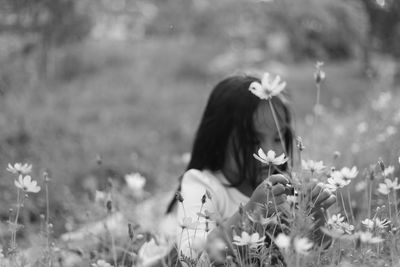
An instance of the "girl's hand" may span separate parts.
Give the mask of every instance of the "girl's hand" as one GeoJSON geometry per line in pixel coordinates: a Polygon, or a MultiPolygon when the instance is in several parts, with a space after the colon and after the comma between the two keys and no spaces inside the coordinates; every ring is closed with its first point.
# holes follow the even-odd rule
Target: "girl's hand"
{"type": "Polygon", "coordinates": [[[333,194],[328,190],[323,188],[323,185],[319,183],[317,184],[313,183],[310,188],[311,196],[311,200],[313,204],[313,209],[320,209],[322,208],[326,210],[333,205],[336,201],[336,196],[333,194]]]}
{"type": "Polygon", "coordinates": [[[259,204],[268,204],[269,201],[273,202],[274,200],[276,205],[279,205],[286,201],[285,187],[290,181],[281,174],[275,174],[277,175],[272,175],[266,179],[255,189],[250,198],[250,202],[254,204],[258,203],[259,204]]]}

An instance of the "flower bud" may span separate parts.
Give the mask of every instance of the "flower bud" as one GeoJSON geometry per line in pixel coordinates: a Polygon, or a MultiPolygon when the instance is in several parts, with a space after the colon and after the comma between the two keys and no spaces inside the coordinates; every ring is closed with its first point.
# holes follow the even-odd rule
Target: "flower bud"
{"type": "Polygon", "coordinates": [[[382,160],[380,159],[378,160],[378,164],[380,167],[382,172],[386,171],[385,170],[385,166],[382,160]]]}
{"type": "Polygon", "coordinates": [[[128,231],[129,237],[132,241],[133,240],[134,234],[133,228],[131,223],[128,223],[128,231]]]}
{"type": "Polygon", "coordinates": [[[201,199],[202,204],[204,205],[206,201],[206,194],[204,194],[201,199]]]}
{"type": "Polygon", "coordinates": [[[107,210],[110,214],[112,211],[112,201],[110,198],[108,201],[107,199],[106,206],[107,210]]]}

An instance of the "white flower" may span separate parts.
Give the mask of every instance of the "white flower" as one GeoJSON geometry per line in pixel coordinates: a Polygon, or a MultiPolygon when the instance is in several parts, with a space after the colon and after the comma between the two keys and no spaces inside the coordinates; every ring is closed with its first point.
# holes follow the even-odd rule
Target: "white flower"
{"type": "Polygon", "coordinates": [[[125,180],[128,186],[134,193],[141,194],[142,192],[146,182],[146,178],[144,178],[141,174],[137,173],[133,173],[125,175],[125,180]]]}
{"type": "Polygon", "coordinates": [[[374,227],[374,221],[370,219],[366,218],[368,219],[366,219],[361,222],[367,229],[372,230],[374,227]]]}
{"type": "Polygon", "coordinates": [[[398,183],[398,178],[396,177],[392,182],[390,179],[386,179],[385,178],[384,183],[380,183],[378,187],[378,192],[384,195],[388,195],[392,190],[396,190],[400,189],[400,185],[398,183]]]}
{"type": "Polygon", "coordinates": [[[171,248],[168,244],[160,243],[156,243],[153,237],[151,240],[143,244],[141,248],[139,249],[138,254],[138,258],[141,265],[139,266],[152,266],[167,255],[171,248]]]}
{"type": "Polygon", "coordinates": [[[324,63],[320,61],[318,61],[315,66],[316,68],[316,70],[314,74],[314,78],[317,84],[321,83],[325,78],[326,76],[325,72],[322,69],[322,65],[323,67],[324,63]]]}
{"type": "Polygon", "coordinates": [[[339,213],[337,214],[335,214],[330,217],[327,222],[328,225],[336,225],[342,223],[344,221],[344,217],[339,213]]]}
{"type": "Polygon", "coordinates": [[[379,218],[375,218],[375,224],[376,228],[381,229],[379,230],[383,230],[387,227],[388,227],[391,222],[390,221],[386,219],[380,220],[379,218]]]}
{"type": "Polygon", "coordinates": [[[393,174],[395,169],[394,166],[390,165],[384,169],[383,173],[382,173],[384,177],[386,177],[392,174],[393,174]]]}
{"type": "Polygon", "coordinates": [[[238,246],[244,246],[248,245],[251,248],[256,248],[261,245],[262,245],[265,238],[265,236],[261,238],[260,237],[258,233],[256,232],[250,235],[247,232],[243,231],[240,236],[235,235],[233,238],[234,241],[232,243],[238,246]]]}
{"type": "Polygon", "coordinates": [[[300,254],[306,255],[313,246],[313,242],[308,239],[309,238],[303,237],[301,238],[296,236],[294,239],[293,244],[295,251],[300,254]]]}
{"type": "Polygon", "coordinates": [[[289,249],[291,240],[291,238],[283,233],[280,233],[275,239],[275,244],[279,247],[277,248],[284,249],[289,249]]]}
{"type": "Polygon", "coordinates": [[[103,260],[99,260],[95,263],[91,265],[94,267],[112,267],[114,266],[110,264],[103,260]]]}
{"type": "Polygon", "coordinates": [[[281,82],[281,79],[279,75],[278,75],[272,80],[269,73],[265,73],[261,81],[261,85],[259,82],[252,82],[249,87],[249,90],[255,95],[261,99],[265,99],[267,100],[277,95],[283,91],[286,86],[286,82],[281,82]]]}
{"type": "Polygon", "coordinates": [[[260,148],[258,151],[258,155],[254,153],[253,155],[256,159],[265,164],[280,165],[284,164],[284,163],[289,159],[284,156],[286,155],[282,153],[280,156],[276,157],[275,158],[276,154],[274,151],[270,150],[267,152],[267,156],[264,151],[260,148]]]}
{"type": "Polygon", "coordinates": [[[24,163],[26,164],[16,163],[15,163],[13,167],[9,162],[7,169],[7,171],[8,171],[14,174],[22,174],[24,175],[30,173],[32,169],[32,165],[30,164],[24,163]]]}
{"type": "Polygon", "coordinates": [[[295,195],[288,195],[286,199],[288,203],[293,205],[298,203],[299,201],[297,196],[295,195]]]}
{"type": "Polygon", "coordinates": [[[256,211],[251,214],[249,213],[247,213],[247,218],[248,216],[249,220],[255,223],[258,223],[264,226],[268,225],[269,224],[277,224],[277,218],[276,216],[268,217],[267,215],[263,216],[260,211],[256,211]]]}
{"type": "Polygon", "coordinates": [[[354,166],[350,169],[347,167],[343,167],[340,172],[341,172],[342,176],[343,174],[344,179],[354,179],[358,174],[359,173],[356,166],[354,166]]]}
{"type": "Polygon", "coordinates": [[[28,192],[37,193],[40,191],[41,187],[39,186],[37,186],[37,181],[31,179],[31,176],[27,175],[24,177],[21,175],[20,174],[18,180],[15,180],[14,183],[17,188],[19,188],[28,193],[28,192]]]}
{"type": "Polygon", "coordinates": [[[362,243],[375,244],[379,243],[385,240],[380,237],[374,236],[373,235],[371,232],[364,232],[360,231],[356,233],[355,234],[355,235],[362,243]]]}
{"type": "Polygon", "coordinates": [[[325,184],[325,188],[326,188],[332,192],[338,190],[336,189],[342,188],[347,185],[350,184],[351,180],[345,180],[343,174],[339,171],[334,171],[331,173],[331,177],[327,179],[328,184],[325,184]]]}
{"type": "Polygon", "coordinates": [[[324,164],[323,166],[323,161],[319,161],[307,160],[308,161],[302,160],[302,167],[304,170],[308,170],[312,173],[321,173],[325,168],[324,164]]]}

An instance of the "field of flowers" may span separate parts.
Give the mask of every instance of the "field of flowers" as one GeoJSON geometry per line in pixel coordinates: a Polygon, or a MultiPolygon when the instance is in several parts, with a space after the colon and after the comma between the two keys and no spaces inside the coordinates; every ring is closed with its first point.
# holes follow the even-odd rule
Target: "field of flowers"
{"type": "MultiPolygon", "coordinates": [[[[194,258],[180,258],[189,266],[253,266],[261,263],[267,266],[281,256],[287,266],[400,266],[398,201],[400,152],[398,129],[400,122],[399,95],[394,82],[393,69],[390,60],[382,59],[376,62],[376,72],[359,79],[347,80],[339,69],[354,70],[351,64],[333,67],[310,63],[303,66],[303,72],[294,71],[300,66],[290,67],[268,65],[261,67],[282,74],[293,97],[297,140],[292,185],[297,193],[277,213],[275,205],[262,207],[251,214],[242,214],[242,227],[234,230],[234,241],[228,244],[221,242],[205,244],[192,240],[194,258]],[[312,217],[316,212],[310,199],[313,193],[309,191],[310,185],[315,184],[335,194],[338,202],[327,211],[326,225],[313,226],[312,217]],[[364,88],[343,92],[346,82],[364,88]],[[316,228],[323,233],[319,242],[312,238],[316,228]],[[278,235],[271,234],[278,225],[284,231],[278,235]],[[272,239],[274,246],[263,241],[272,239]]],[[[169,134],[141,128],[138,133],[150,135],[147,145],[154,144],[149,154],[130,154],[131,167],[122,167],[120,177],[109,172],[108,160],[119,151],[105,151],[92,158],[94,171],[82,181],[80,187],[70,183],[62,183],[50,170],[38,171],[44,167],[23,163],[5,164],[2,185],[7,184],[9,199],[17,202],[7,204],[8,215],[2,224],[0,266],[150,266],[155,263],[161,266],[176,266],[178,262],[175,257],[166,256],[176,244],[175,227],[177,223],[181,225],[183,235],[188,229],[204,227],[209,223],[220,223],[216,215],[199,210],[199,217],[177,222],[171,217],[163,216],[166,204],[173,195],[175,180],[188,160],[191,139],[202,105],[184,106],[193,117],[180,116],[182,131],[168,136],[170,144],[165,144],[158,139],[169,134]],[[172,159],[156,157],[151,163],[151,157],[160,151],[168,151],[174,144],[178,146],[172,159]],[[60,213],[52,206],[55,192],[62,194],[63,207],[70,207],[60,213]],[[85,197],[77,198],[74,189],[85,197]],[[59,189],[65,185],[69,185],[71,189],[59,189]],[[157,178],[148,180],[148,174],[157,178]],[[184,142],[173,141],[182,137],[184,142]],[[166,181],[173,184],[169,186],[163,185],[166,181]],[[173,170],[165,167],[172,164],[173,170]]],[[[167,94],[162,92],[162,79],[171,73],[158,76],[158,82],[142,80],[141,89],[148,85],[156,87],[139,97],[147,101],[158,97],[158,104],[166,110],[171,103],[167,94]]],[[[177,90],[188,98],[198,97],[205,101],[208,92],[184,91],[189,82],[183,79],[177,90]]],[[[267,164],[280,164],[274,153],[259,151],[257,158],[267,164]]],[[[138,136],[122,141],[116,133],[117,140],[109,140],[111,146],[119,143],[118,147],[144,137],[138,136]]],[[[212,201],[212,196],[205,192],[200,202],[212,201]]],[[[161,114],[149,123],[156,124],[167,115],[161,114]]],[[[151,77],[151,73],[144,66],[141,74],[151,77]]],[[[191,84],[200,89],[204,84],[190,80],[191,84]]],[[[67,85],[63,90],[73,90],[74,85],[67,85]]],[[[146,121],[149,114],[138,114],[146,121]]],[[[109,121],[105,112],[100,119],[109,121]]],[[[29,156],[20,156],[29,163],[29,156]]],[[[141,112],[133,106],[133,112],[141,112]]],[[[184,205],[184,199],[180,199],[180,205],[184,205]]],[[[168,119],[174,125],[180,124],[168,119]]],[[[89,121],[88,128],[94,125],[89,121]]]]}

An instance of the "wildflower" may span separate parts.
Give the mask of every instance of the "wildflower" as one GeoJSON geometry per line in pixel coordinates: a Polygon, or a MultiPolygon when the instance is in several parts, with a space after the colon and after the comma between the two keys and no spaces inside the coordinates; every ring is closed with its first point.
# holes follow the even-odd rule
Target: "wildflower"
{"type": "Polygon", "coordinates": [[[31,176],[27,175],[24,177],[21,175],[20,174],[18,180],[15,180],[14,183],[16,187],[22,189],[24,192],[29,193],[27,192],[37,193],[40,191],[41,187],[39,186],[37,186],[37,181],[31,179],[31,176]]]}
{"type": "Polygon", "coordinates": [[[276,154],[274,151],[270,150],[267,152],[267,156],[265,153],[262,149],[261,147],[258,151],[258,155],[254,153],[253,155],[256,159],[265,164],[277,165],[281,165],[285,163],[285,162],[289,159],[284,156],[286,155],[282,153],[280,156],[276,157],[275,158],[276,154]]]}
{"type": "Polygon", "coordinates": [[[370,219],[366,218],[368,219],[366,219],[360,222],[368,229],[371,230],[374,228],[374,221],[370,219]]]}
{"type": "Polygon", "coordinates": [[[150,241],[144,243],[141,247],[138,252],[138,259],[141,265],[139,266],[154,266],[158,261],[162,259],[167,255],[171,248],[172,247],[167,244],[161,243],[156,243],[153,237],[150,241]]]}
{"type": "Polygon", "coordinates": [[[333,230],[334,234],[338,236],[340,236],[346,234],[351,234],[354,229],[354,226],[344,221],[344,218],[340,213],[332,215],[328,220],[327,223],[328,227],[329,225],[329,230],[333,230]]]}
{"type": "Polygon", "coordinates": [[[16,163],[15,163],[13,167],[9,162],[7,169],[7,171],[8,171],[14,174],[20,174],[25,175],[31,172],[32,168],[32,165],[30,164],[24,163],[26,164],[16,163]]]}
{"type": "Polygon", "coordinates": [[[178,224],[176,216],[170,215],[166,215],[168,216],[164,216],[162,220],[160,221],[158,229],[162,237],[166,237],[167,239],[171,238],[171,239],[175,237],[176,229],[176,228],[178,224]]]}
{"type": "Polygon", "coordinates": [[[344,179],[343,174],[339,171],[334,171],[332,172],[331,173],[331,177],[327,179],[328,184],[325,184],[325,188],[326,188],[332,192],[337,190],[338,189],[348,185],[352,181],[344,179]]]}
{"type": "Polygon", "coordinates": [[[145,179],[141,174],[137,173],[131,173],[124,176],[126,182],[128,186],[134,193],[138,193],[141,194],[145,185],[146,181],[146,177],[145,179]]]}
{"type": "Polygon", "coordinates": [[[337,214],[335,214],[330,217],[327,222],[328,225],[337,225],[343,222],[344,221],[344,217],[339,213],[337,214]]]}
{"type": "Polygon", "coordinates": [[[376,228],[381,229],[379,230],[384,230],[385,228],[389,226],[390,222],[390,221],[386,219],[380,220],[379,218],[375,218],[375,224],[376,228]]]}
{"type": "Polygon", "coordinates": [[[288,195],[286,199],[289,204],[293,205],[298,203],[299,201],[298,202],[298,197],[295,195],[288,195]]]}
{"type": "Polygon", "coordinates": [[[315,66],[316,68],[316,72],[314,74],[314,78],[316,83],[319,84],[325,79],[326,75],[324,71],[322,71],[322,67],[324,64],[323,62],[319,61],[318,61],[315,66]]]}
{"type": "Polygon", "coordinates": [[[358,171],[356,166],[354,166],[350,169],[347,167],[343,167],[340,172],[343,176],[343,178],[349,180],[353,179],[358,175],[358,171]]]}
{"type": "Polygon", "coordinates": [[[182,229],[197,229],[198,225],[199,225],[199,221],[192,221],[194,220],[190,217],[184,217],[182,222],[180,226],[181,226],[182,229]]]}
{"type": "Polygon", "coordinates": [[[383,172],[382,173],[384,177],[386,177],[394,173],[395,168],[393,167],[395,166],[389,165],[388,167],[384,168],[383,172]]]}
{"type": "Polygon", "coordinates": [[[265,238],[265,237],[260,238],[259,233],[256,232],[250,235],[247,232],[243,231],[241,235],[242,236],[237,236],[236,234],[233,238],[234,241],[232,243],[238,246],[244,246],[248,245],[251,248],[256,248],[262,244],[265,238]]]}
{"type": "Polygon", "coordinates": [[[299,254],[301,254],[306,255],[312,247],[313,246],[313,242],[308,239],[309,238],[303,237],[301,238],[296,236],[294,239],[293,243],[295,251],[299,254]]]}
{"type": "Polygon", "coordinates": [[[283,91],[286,86],[286,82],[281,82],[281,79],[279,75],[278,75],[272,80],[269,73],[265,73],[261,81],[261,85],[259,82],[252,82],[249,87],[249,90],[255,95],[261,99],[263,99],[267,100],[277,95],[283,91]]]}
{"type": "Polygon", "coordinates": [[[284,249],[289,249],[291,241],[291,238],[283,233],[280,233],[275,239],[275,244],[279,247],[277,248],[284,249]]]}
{"type": "Polygon", "coordinates": [[[112,267],[114,266],[110,264],[103,260],[98,260],[96,263],[92,264],[92,267],[112,267]]]}
{"type": "Polygon", "coordinates": [[[400,185],[398,183],[398,178],[396,177],[392,182],[390,179],[386,179],[385,178],[384,183],[380,183],[378,187],[378,192],[384,195],[388,195],[392,190],[394,191],[400,189],[400,185]]]}
{"type": "Polygon", "coordinates": [[[323,161],[319,161],[307,160],[308,161],[302,160],[302,167],[304,170],[308,170],[312,173],[321,173],[325,168],[324,164],[323,166],[323,161]]]}
{"type": "Polygon", "coordinates": [[[385,240],[380,237],[376,236],[375,236],[370,232],[366,232],[358,231],[360,232],[355,233],[355,237],[359,239],[362,243],[375,244],[379,243],[385,240]]]}

